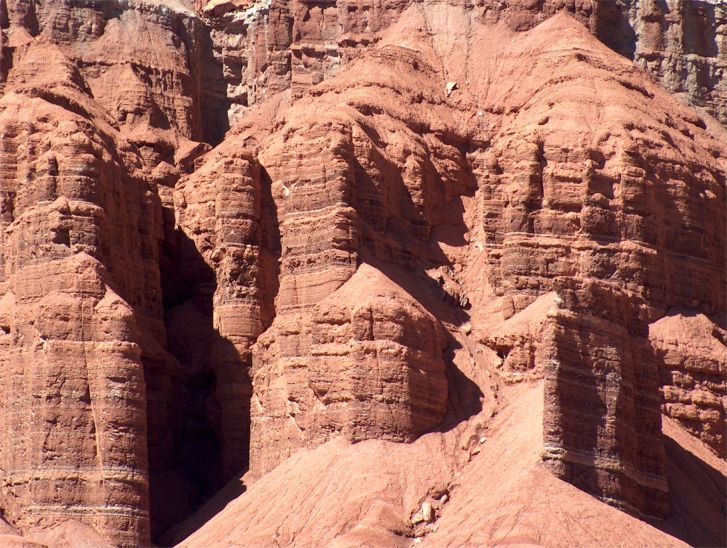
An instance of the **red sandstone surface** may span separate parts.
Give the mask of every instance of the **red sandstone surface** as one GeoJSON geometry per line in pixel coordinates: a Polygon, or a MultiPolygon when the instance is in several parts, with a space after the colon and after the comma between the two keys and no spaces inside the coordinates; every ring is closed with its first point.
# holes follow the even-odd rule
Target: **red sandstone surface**
{"type": "Polygon", "coordinates": [[[0,431],[0,546],[52,547],[159,546],[638,546],[724,545],[726,532],[727,278],[727,10],[721,2],[682,0],[112,0],[0,0],[0,431]]]}

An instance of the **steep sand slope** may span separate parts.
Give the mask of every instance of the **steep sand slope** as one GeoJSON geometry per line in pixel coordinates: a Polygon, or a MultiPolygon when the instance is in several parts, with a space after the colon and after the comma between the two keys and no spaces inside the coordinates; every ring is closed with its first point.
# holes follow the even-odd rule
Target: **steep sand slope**
{"type": "MultiPolygon", "coordinates": [[[[477,454],[460,469],[456,453],[464,451],[452,442],[456,432],[430,434],[409,445],[371,440],[353,445],[336,439],[314,450],[298,453],[251,486],[178,546],[209,547],[265,545],[332,546],[405,546],[414,542],[432,546],[454,545],[631,546],[684,546],[685,542],[656,528],[666,529],[694,543],[718,544],[721,532],[715,506],[724,495],[725,465],[703,445],[670,420],[665,421],[669,438],[670,470],[674,497],[680,500],[671,519],[652,526],[601,502],[551,475],[538,464],[542,445],[543,384],[531,383],[508,388],[503,396],[509,401],[491,424],[477,454]],[[448,502],[441,505],[431,531],[419,541],[408,521],[422,500],[447,493],[448,502]],[[711,482],[696,481],[711,464],[711,482]],[[690,518],[694,526],[708,528],[689,532],[684,526],[690,518]]],[[[207,518],[203,510],[196,523],[207,518]]]]}
{"type": "Polygon", "coordinates": [[[724,523],[725,477],[727,465],[712,454],[708,447],[691,436],[673,420],[664,418],[672,511],[668,519],[648,524],[606,505],[577,489],[555,478],[537,465],[542,439],[541,423],[534,419],[543,413],[537,387],[524,389],[505,410],[502,424],[485,445],[482,454],[464,469],[459,488],[454,491],[438,522],[438,530],[425,540],[432,545],[489,545],[528,544],[550,546],[673,546],[687,544],[718,546],[725,537],[724,523]],[[670,537],[656,528],[674,535],[670,537]]]}

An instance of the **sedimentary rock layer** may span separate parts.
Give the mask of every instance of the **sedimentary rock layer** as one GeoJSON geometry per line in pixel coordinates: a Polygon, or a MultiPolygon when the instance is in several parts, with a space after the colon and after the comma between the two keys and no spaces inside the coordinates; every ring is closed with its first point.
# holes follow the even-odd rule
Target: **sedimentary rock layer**
{"type": "Polygon", "coordinates": [[[703,314],[686,313],[681,311],[671,313],[649,326],[649,337],[654,348],[661,373],[664,413],[677,420],[724,458],[727,451],[725,405],[727,362],[726,334],[724,329],[703,314]]]}
{"type": "MultiPolygon", "coordinates": [[[[272,104],[241,124],[229,142],[254,143],[278,210],[281,248],[280,288],[275,305],[275,320],[253,350],[252,460],[255,471],[264,472],[296,448],[323,441],[311,416],[326,401],[312,397],[320,381],[317,366],[328,359],[315,348],[319,306],[337,311],[335,294],[369,260],[402,270],[420,293],[449,295],[450,303],[470,306],[473,319],[485,314],[471,281],[470,263],[482,271],[504,319],[525,309],[540,295],[566,287],[575,306],[546,320],[557,333],[542,350],[532,350],[553,384],[547,395],[548,449],[564,461],[577,453],[586,474],[555,466],[559,473],[592,492],[646,514],[662,515],[667,511],[660,428],[657,364],[646,339],[646,327],[672,305],[719,314],[724,304],[718,264],[724,249],[724,231],[708,229],[697,217],[705,208],[715,220],[724,206],[723,152],[698,116],[675,101],[630,64],[594,41],[578,23],[564,16],[552,18],[509,47],[502,47],[514,33],[503,26],[486,29],[473,11],[442,4],[410,7],[374,49],[361,55],[336,76],[312,88],[289,108],[285,101],[272,104]],[[593,377],[593,397],[606,402],[593,413],[595,422],[573,438],[555,431],[589,423],[568,384],[582,376],[593,377]],[[471,28],[469,35],[445,39],[447,24],[471,28]],[[600,347],[604,359],[588,360],[583,349],[600,347]],[[522,63],[500,64],[499,59],[529,58],[527,78],[522,63]],[[489,53],[476,55],[467,51],[470,40],[489,53]],[[618,430],[597,428],[600,422],[618,426],[618,430]],[[519,83],[492,88],[491,81],[519,83]],[[548,368],[549,360],[557,360],[562,370],[548,368]],[[578,325],[579,337],[567,335],[578,325]],[[637,449],[647,442],[648,455],[637,449]],[[682,283],[686,276],[701,283],[682,283]]],[[[367,435],[380,437],[388,428],[373,420],[367,435]]],[[[487,338],[485,326],[472,323],[476,337],[487,338]]]]}
{"type": "MultiPolygon", "coordinates": [[[[446,410],[447,384],[443,351],[446,345],[443,330],[435,318],[402,289],[374,267],[362,264],[348,281],[308,311],[298,312],[298,324],[273,324],[272,330],[258,341],[254,363],[251,466],[256,473],[266,472],[287,456],[303,447],[316,446],[339,434],[353,442],[372,438],[399,441],[410,441],[439,424],[446,410]]],[[[290,320],[291,314],[284,314],[280,320],[290,320]]]]}
{"type": "Polygon", "coordinates": [[[609,502],[643,515],[663,518],[669,513],[667,480],[665,474],[664,446],[662,442],[658,367],[645,334],[645,325],[632,301],[634,297],[614,292],[610,287],[591,286],[559,289],[562,309],[549,313],[550,319],[543,333],[546,357],[545,368],[544,459],[547,466],[575,485],[609,502]]]}
{"type": "Polygon", "coordinates": [[[499,383],[545,378],[545,458],[557,475],[607,501],[650,516],[667,513],[664,455],[659,407],[724,456],[725,181],[725,131],[708,113],[725,123],[724,8],[704,2],[346,0],[335,2],[137,0],[44,2],[0,1],[0,422],[8,441],[0,445],[0,505],[4,518],[24,531],[76,517],[119,546],[141,546],[189,514],[228,479],[248,468],[264,474],[293,454],[340,436],[355,442],[373,438],[409,442],[429,431],[464,428],[467,452],[482,429],[476,414],[496,411],[499,383]]]}
{"type": "MultiPolygon", "coordinates": [[[[154,208],[154,192],[137,173],[139,158],[73,80],[76,74],[67,63],[57,80],[27,80],[0,99],[2,143],[4,233],[2,239],[3,392],[0,407],[4,431],[10,433],[9,443],[2,446],[3,485],[2,504],[6,516],[24,526],[56,522],[69,516],[82,519],[122,546],[145,545],[149,539],[147,437],[146,428],[147,410],[144,361],[155,350],[150,341],[164,333],[154,237],[161,220],[154,208]]],[[[40,53],[31,48],[18,58],[14,70],[30,76],[40,53]]]]}

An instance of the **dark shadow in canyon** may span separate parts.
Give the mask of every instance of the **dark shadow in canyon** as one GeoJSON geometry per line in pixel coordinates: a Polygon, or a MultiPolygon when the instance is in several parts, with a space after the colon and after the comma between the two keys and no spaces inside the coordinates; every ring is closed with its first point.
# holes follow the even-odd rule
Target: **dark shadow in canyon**
{"type": "Polygon", "coordinates": [[[260,281],[263,298],[260,304],[264,331],[271,326],[275,316],[275,303],[280,287],[280,260],[282,252],[280,229],[277,208],[272,193],[272,179],[264,166],[260,166],[261,187],[260,202],[262,218],[260,228],[260,259],[263,275],[260,281]]]}
{"type": "Polygon", "coordinates": [[[717,41],[717,5],[704,0],[691,0],[683,5],[684,14],[682,21],[682,28],[684,35],[684,53],[689,54],[695,54],[704,57],[716,57],[719,53],[717,41]]]}
{"type": "Polygon", "coordinates": [[[246,492],[247,488],[240,478],[236,478],[231,480],[225,485],[211,498],[183,522],[175,525],[168,530],[159,538],[158,545],[161,547],[169,547],[177,545],[193,534],[199,529],[206,524],[220,512],[230,503],[246,492]]]}
{"type": "MultiPolygon", "coordinates": [[[[174,357],[164,366],[148,373],[149,413],[149,439],[152,541],[181,541],[245,490],[239,479],[247,469],[249,458],[251,380],[250,375],[251,356],[241,356],[234,344],[219,334],[213,323],[213,299],[217,286],[215,273],[186,234],[174,226],[174,213],[165,209],[166,236],[160,251],[160,266],[168,352],[174,357]]],[[[267,329],[275,318],[274,301],[279,288],[279,261],[281,250],[277,213],[271,190],[271,180],[265,169],[261,168],[260,188],[259,269],[260,310],[263,328],[267,329]]]]}
{"type": "MultiPolygon", "coordinates": [[[[600,41],[616,52],[631,60],[635,58],[637,35],[628,18],[628,0],[626,5],[615,1],[607,1],[598,3],[595,18],[594,33],[600,41]]],[[[656,0],[657,4],[662,0],[656,0]]]]}
{"type": "Polygon", "coordinates": [[[483,408],[482,402],[484,395],[480,387],[455,365],[454,361],[455,351],[463,347],[448,333],[448,340],[449,344],[445,352],[445,356],[448,396],[447,411],[443,420],[437,431],[445,432],[454,428],[459,424],[480,413],[483,408]]]}
{"type": "Polygon", "coordinates": [[[188,53],[188,62],[191,74],[196,76],[191,83],[195,89],[187,90],[190,96],[198,98],[196,104],[199,110],[195,113],[201,134],[201,140],[215,147],[223,140],[226,133],[230,128],[228,112],[232,103],[228,95],[228,83],[225,77],[223,63],[220,59],[215,57],[214,45],[211,33],[212,29],[206,25],[193,27],[194,35],[190,36],[189,31],[184,25],[180,25],[177,31],[180,37],[187,46],[187,51],[197,53],[188,53]]]}
{"type": "Polygon", "coordinates": [[[249,402],[240,401],[240,396],[225,384],[249,381],[248,366],[237,353],[234,346],[219,335],[213,325],[213,297],[216,287],[215,275],[186,234],[177,230],[173,241],[167,240],[162,247],[160,265],[168,351],[171,355],[162,368],[147,372],[147,388],[149,404],[148,423],[152,540],[157,542],[165,531],[186,519],[212,497],[233,477],[239,477],[247,466],[249,430],[249,402]],[[227,444],[241,442],[238,466],[233,466],[223,458],[227,444]],[[235,409],[245,416],[225,421],[225,411],[235,409]],[[213,355],[222,355],[226,358],[218,364],[212,359],[213,355]]]}
{"type": "Polygon", "coordinates": [[[727,535],[727,477],[718,470],[702,460],[669,436],[664,436],[667,465],[667,475],[669,486],[670,515],[665,520],[649,520],[650,524],[668,534],[676,537],[692,546],[723,546],[727,535]]]}

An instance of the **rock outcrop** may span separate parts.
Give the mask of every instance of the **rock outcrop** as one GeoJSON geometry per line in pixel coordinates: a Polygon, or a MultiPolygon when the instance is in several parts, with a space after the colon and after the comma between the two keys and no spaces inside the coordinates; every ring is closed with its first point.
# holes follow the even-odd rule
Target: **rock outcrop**
{"type": "MultiPolygon", "coordinates": [[[[270,425],[271,416],[296,417],[284,439],[317,440],[316,429],[303,418],[312,404],[299,390],[316,390],[306,378],[315,370],[314,305],[329,299],[367,257],[404,270],[424,289],[427,272],[458,262],[462,280],[468,279],[468,263],[485,253],[484,270],[505,318],[526,308],[540,294],[556,291],[564,309],[546,320],[553,332],[539,352],[550,384],[546,394],[546,456],[560,474],[586,489],[645,514],[664,515],[667,511],[660,415],[658,364],[647,341],[647,326],[669,306],[688,306],[714,315],[722,311],[723,290],[717,286],[719,257],[725,252],[722,231],[700,229],[696,211],[711,208],[713,220],[724,206],[724,172],[719,146],[703,128],[700,118],[671,99],[640,73],[563,18],[549,20],[508,51],[467,59],[472,65],[455,63],[453,50],[439,51],[436,39],[428,46],[425,32],[416,44],[420,51],[399,47],[396,36],[414,36],[428,26],[432,36],[445,34],[432,25],[459,19],[473,28],[471,39],[484,46],[490,45],[468,12],[440,5],[429,10],[410,9],[376,49],[353,62],[336,77],[312,89],[288,110],[280,104],[274,118],[252,118],[228,139],[242,143],[255,139],[278,206],[282,247],[280,285],[273,326],[258,342],[259,370],[253,383],[252,458],[263,463],[280,430],[270,425]],[[592,378],[590,397],[602,402],[588,419],[578,391],[569,387],[583,384],[581,377],[592,378]],[[596,82],[600,93],[621,97],[617,109],[601,108],[601,100],[585,95],[581,82],[596,82]],[[510,58],[520,55],[531,59],[527,80],[516,62],[503,69],[494,62],[500,55],[510,58]],[[395,173],[412,201],[411,208],[392,197],[395,173]],[[489,89],[482,74],[496,81],[519,82],[519,89],[489,89]],[[578,123],[588,108],[600,122],[596,131],[578,123]],[[552,42],[551,32],[580,47],[574,54],[552,42]],[[667,277],[658,283],[648,278],[655,264],[667,277]],[[458,231],[470,239],[469,246],[451,245],[458,231]],[[327,167],[322,177],[311,165],[312,159],[327,167]],[[695,221],[672,229],[673,217],[695,221]],[[458,91],[448,93],[447,81],[458,81],[458,91]],[[431,61],[443,56],[446,73],[431,61]],[[684,275],[704,283],[681,284],[684,275]],[[464,124],[473,111],[479,124],[464,124]],[[426,139],[411,138],[412,126],[426,139]],[[267,127],[282,127],[265,139],[267,127]],[[671,105],[657,113],[654,104],[671,105]],[[397,213],[381,220],[390,207],[397,213]],[[456,224],[456,206],[463,222],[456,224]]],[[[468,292],[467,282],[443,282],[439,284],[468,292]]],[[[472,297],[473,317],[480,304],[472,297]]]]}
{"type": "MultiPolygon", "coordinates": [[[[190,373],[194,371],[212,373],[217,380],[219,411],[219,429],[222,445],[222,465],[229,475],[247,466],[251,387],[249,368],[251,361],[251,346],[273,319],[272,301],[277,285],[276,236],[267,232],[278,229],[272,219],[266,219],[272,204],[265,195],[262,169],[252,154],[244,149],[222,145],[207,162],[191,177],[182,181],[178,187],[176,199],[180,231],[189,239],[189,245],[179,249],[181,274],[203,293],[207,292],[212,315],[213,334],[205,353],[195,352],[193,342],[186,356],[180,356],[190,373]]],[[[172,336],[189,321],[191,311],[177,306],[167,320],[172,336]]]]}
{"type": "Polygon", "coordinates": [[[687,313],[683,311],[667,315],[649,326],[649,337],[657,355],[657,362],[661,371],[661,382],[663,394],[663,410],[665,414],[677,420],[686,428],[708,445],[724,459],[727,448],[725,404],[727,363],[726,332],[722,328],[703,314],[687,313]]]}
{"type": "MultiPolygon", "coordinates": [[[[336,2],[312,2],[307,0],[201,1],[196,4],[210,30],[207,57],[211,62],[201,67],[204,74],[202,90],[209,104],[206,115],[232,127],[251,106],[281,91],[291,88],[298,97],[309,87],[337,74],[343,66],[381,39],[382,33],[395,22],[411,2],[406,0],[340,0],[336,2]]],[[[638,2],[630,0],[563,0],[490,2],[479,0],[471,6],[481,12],[481,19],[489,23],[503,22],[511,29],[521,31],[530,29],[561,11],[568,11],[602,41],[646,70],[665,87],[691,104],[701,107],[724,124],[727,120],[727,89],[724,84],[727,17],[724,6],[718,3],[677,0],[638,2]]]]}
{"type": "MultiPolygon", "coordinates": [[[[645,2],[625,2],[621,19],[624,23],[624,34],[631,35],[631,39],[616,50],[632,58],[669,90],[695,105],[703,108],[723,124],[727,124],[727,60],[727,6],[722,2],[697,1],[652,1],[645,2]]],[[[598,34],[605,37],[610,34],[609,24],[614,18],[606,18],[598,34]]]]}
{"type": "MultiPolygon", "coordinates": [[[[662,412],[725,458],[726,198],[725,8],[708,2],[546,1],[270,0],[136,0],[47,2],[0,0],[0,425],[8,435],[0,447],[0,516],[29,539],[62,538],[57,527],[92,528],[114,546],[145,546],[195,511],[229,480],[249,469],[248,482],[269,473],[288,478],[295,464],[349,442],[379,447],[426,438],[414,462],[433,461],[440,479],[457,473],[483,450],[486,430],[516,384],[544,381],[541,455],[548,470],[586,492],[637,515],[666,517],[675,500],[669,484],[675,448],[662,434],[662,412]]],[[[383,482],[361,502],[363,508],[393,484],[384,506],[342,526],[342,544],[376,538],[398,543],[406,535],[435,535],[443,484],[424,493],[421,480],[383,482]],[[411,530],[410,516],[435,502],[426,524],[411,530]]],[[[301,526],[310,539],[333,541],[301,526]]],[[[281,541],[296,540],[293,527],[281,541]]]]}
{"type": "Polygon", "coordinates": [[[669,514],[664,446],[662,441],[658,368],[646,337],[644,323],[631,303],[633,296],[620,294],[595,283],[592,287],[563,288],[562,309],[552,313],[544,334],[547,358],[545,369],[544,462],[559,476],[606,501],[641,515],[662,518],[669,514]]]}
{"type": "Polygon", "coordinates": [[[154,188],[139,174],[140,158],[73,80],[78,74],[56,57],[61,74],[33,80],[42,51],[31,46],[22,56],[18,55],[13,69],[21,81],[0,99],[2,149],[4,231],[2,237],[2,391],[0,415],[9,443],[2,445],[3,488],[0,497],[5,516],[22,526],[54,522],[65,517],[79,517],[124,547],[149,543],[147,428],[147,401],[144,360],[153,358],[159,344],[152,341],[164,335],[155,240],[161,224],[154,188]]]}
{"type": "MultiPolygon", "coordinates": [[[[295,323],[274,323],[271,331],[259,339],[254,362],[251,461],[251,469],[258,473],[265,473],[300,448],[317,446],[334,436],[341,436],[353,442],[374,438],[398,441],[411,441],[440,424],[447,408],[447,384],[443,351],[446,345],[442,327],[415,299],[372,266],[363,263],[342,286],[314,305],[310,311],[298,312],[295,323]]],[[[281,320],[291,320],[292,314],[280,314],[281,320]]]]}
{"type": "Polygon", "coordinates": [[[408,4],[408,0],[379,0],[324,2],[297,0],[216,1],[200,2],[201,13],[210,29],[210,40],[214,62],[207,70],[209,75],[206,87],[209,93],[221,94],[229,101],[227,116],[230,127],[236,124],[250,107],[282,91],[292,89],[297,97],[306,89],[337,73],[349,60],[378,40],[380,31],[388,27],[408,4]]]}

